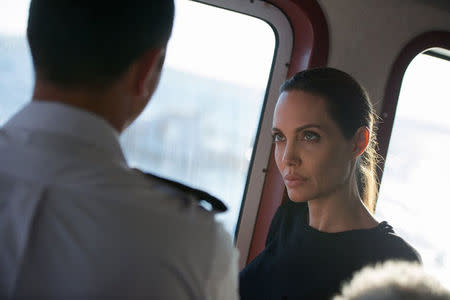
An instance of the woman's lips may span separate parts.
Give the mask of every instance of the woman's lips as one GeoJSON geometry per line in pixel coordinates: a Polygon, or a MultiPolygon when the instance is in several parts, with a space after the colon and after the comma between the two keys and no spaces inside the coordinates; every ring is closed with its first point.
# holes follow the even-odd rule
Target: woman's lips
{"type": "Polygon", "coordinates": [[[303,184],[307,181],[307,178],[297,175],[289,174],[285,176],[284,175],[284,179],[285,185],[289,188],[293,188],[299,186],[303,184]]]}

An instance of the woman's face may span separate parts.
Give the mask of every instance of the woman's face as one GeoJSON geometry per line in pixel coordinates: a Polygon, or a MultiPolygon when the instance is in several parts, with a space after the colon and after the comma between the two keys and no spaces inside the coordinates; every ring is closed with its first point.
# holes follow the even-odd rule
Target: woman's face
{"type": "Polygon", "coordinates": [[[276,163],[286,185],[289,197],[293,202],[302,202],[317,199],[325,198],[341,188],[345,187],[349,180],[351,174],[354,148],[352,141],[344,138],[336,122],[329,115],[326,101],[319,96],[300,91],[288,91],[281,94],[276,105],[273,122],[273,135],[275,146],[275,157],[276,163]]]}

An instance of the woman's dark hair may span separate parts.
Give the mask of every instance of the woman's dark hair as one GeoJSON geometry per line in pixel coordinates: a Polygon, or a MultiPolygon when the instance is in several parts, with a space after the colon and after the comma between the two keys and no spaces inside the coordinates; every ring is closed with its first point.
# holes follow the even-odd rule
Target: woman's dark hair
{"type": "Polygon", "coordinates": [[[107,86],[119,78],[128,68],[131,64],[148,50],[165,47],[172,30],[174,14],[174,5],[173,0],[136,0],[118,1],[96,0],[32,0],[30,5],[27,34],[34,66],[38,74],[44,79],[56,84],[67,87],[97,88],[107,86]]]}
{"type": "Polygon", "coordinates": [[[319,96],[325,99],[332,119],[337,123],[345,138],[351,139],[360,127],[368,127],[370,135],[369,143],[365,151],[357,160],[356,175],[358,190],[365,205],[373,213],[375,208],[378,191],[378,187],[377,168],[379,160],[379,156],[376,151],[377,144],[375,132],[376,115],[367,93],[364,89],[355,79],[345,72],[332,68],[317,68],[300,72],[296,74],[281,86],[280,92],[296,90],[306,92],[319,96]]]}

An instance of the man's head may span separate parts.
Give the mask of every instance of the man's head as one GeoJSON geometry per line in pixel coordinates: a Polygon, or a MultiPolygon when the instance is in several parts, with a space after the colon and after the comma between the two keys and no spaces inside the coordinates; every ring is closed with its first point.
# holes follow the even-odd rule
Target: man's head
{"type": "Polygon", "coordinates": [[[131,0],[123,1],[89,0],[32,0],[30,6],[27,34],[36,73],[36,82],[41,81],[65,91],[89,91],[96,92],[106,90],[120,82],[136,88],[140,98],[150,97],[157,84],[164,57],[165,49],[172,30],[174,14],[174,0],[131,0]],[[133,74],[128,74],[132,70],[133,74]]]}
{"type": "Polygon", "coordinates": [[[30,6],[27,34],[35,69],[39,75],[46,80],[64,87],[84,87],[96,88],[107,86],[119,78],[128,68],[131,64],[149,50],[165,48],[171,32],[173,22],[174,8],[173,1],[167,0],[137,0],[117,1],[95,0],[32,0],[30,6]]]}

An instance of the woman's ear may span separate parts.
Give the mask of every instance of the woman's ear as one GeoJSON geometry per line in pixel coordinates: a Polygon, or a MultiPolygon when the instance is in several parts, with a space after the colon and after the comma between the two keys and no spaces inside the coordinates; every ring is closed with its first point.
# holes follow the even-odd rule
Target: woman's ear
{"type": "Polygon", "coordinates": [[[370,132],[368,128],[364,126],[358,129],[355,134],[352,141],[352,147],[353,145],[352,151],[353,157],[356,158],[362,154],[368,146],[370,138],[370,132]]]}

